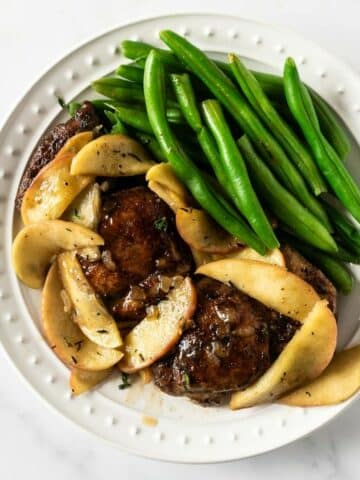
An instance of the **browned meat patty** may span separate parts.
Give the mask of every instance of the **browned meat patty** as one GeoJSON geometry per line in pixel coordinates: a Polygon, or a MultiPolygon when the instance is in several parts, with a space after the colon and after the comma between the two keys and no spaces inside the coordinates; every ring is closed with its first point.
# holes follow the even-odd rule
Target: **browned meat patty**
{"type": "Polygon", "coordinates": [[[323,272],[308,261],[297,251],[288,245],[284,245],[281,250],[283,252],[288,270],[292,272],[304,280],[312,286],[321,298],[328,300],[329,308],[334,312],[336,312],[337,295],[336,289],[330,280],[325,276],[323,272]]]}
{"type": "Polygon", "coordinates": [[[98,293],[106,297],[118,297],[118,302],[113,300],[112,307],[113,313],[122,318],[125,308],[129,310],[127,318],[131,317],[130,310],[135,312],[134,318],[138,318],[151,301],[150,297],[154,290],[152,286],[156,281],[156,276],[150,277],[157,272],[166,275],[183,275],[189,273],[192,267],[192,261],[190,252],[177,233],[172,212],[160,198],[146,187],[134,187],[111,194],[105,197],[103,205],[103,213],[99,226],[99,233],[103,236],[105,243],[104,250],[110,258],[103,257],[102,261],[90,262],[85,259],[79,259],[89,281],[98,293]],[[136,306],[128,301],[127,307],[124,302],[129,295],[132,291],[132,298],[136,298],[136,306]]]}
{"type": "Polygon", "coordinates": [[[197,280],[198,306],[193,320],[195,324],[185,332],[176,348],[168,357],[157,362],[153,367],[154,379],[157,386],[167,393],[174,395],[185,395],[203,403],[212,403],[220,401],[223,393],[244,388],[252,383],[264,373],[296,330],[299,324],[266,307],[254,299],[244,294],[235,288],[207,278],[197,280]]]}
{"type": "Polygon", "coordinates": [[[43,167],[50,162],[64,145],[69,138],[82,131],[93,130],[100,122],[94,108],[90,102],[84,102],[80,109],[76,112],[75,117],[70,119],[65,123],[60,123],[53,128],[41,138],[30,159],[20,182],[15,202],[16,208],[20,211],[22,201],[24,194],[29,187],[32,181],[43,167]]]}
{"type": "MultiPolygon", "coordinates": [[[[185,395],[204,404],[219,403],[227,397],[224,393],[245,388],[261,376],[276,359],[301,325],[297,322],[270,309],[234,288],[210,279],[204,278],[197,282],[198,304],[194,319],[194,325],[184,333],[179,343],[170,355],[153,365],[154,380],[157,386],[166,393],[174,395],[185,395]]],[[[324,274],[295,251],[286,245],[283,249],[288,269],[312,285],[320,296],[327,299],[333,310],[336,304],[336,290],[324,274]]]]}
{"type": "Polygon", "coordinates": [[[148,275],[148,277],[137,285],[131,285],[124,296],[118,298],[112,303],[111,308],[112,314],[118,319],[136,322],[141,320],[146,314],[146,308],[151,305],[155,305],[160,301],[165,298],[177,277],[169,276],[159,272],[148,275]]]}

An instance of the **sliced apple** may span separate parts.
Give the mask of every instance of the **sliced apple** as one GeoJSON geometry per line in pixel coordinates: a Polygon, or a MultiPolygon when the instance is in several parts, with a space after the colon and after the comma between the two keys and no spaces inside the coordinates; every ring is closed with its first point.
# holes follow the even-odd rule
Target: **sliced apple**
{"type": "Polygon", "coordinates": [[[101,236],[91,230],[79,225],[73,223],[60,220],[51,220],[28,225],[19,232],[14,241],[12,247],[12,261],[15,272],[22,282],[31,288],[41,288],[44,282],[47,271],[53,257],[62,251],[95,246],[103,245],[103,240],[101,236]]]}
{"type": "Polygon", "coordinates": [[[327,306],[326,300],[319,300],[315,305],[313,309],[304,320],[302,327],[293,337],[270,368],[262,376],[258,381],[245,390],[234,393],[231,398],[230,408],[235,409],[250,407],[262,403],[271,402],[287,392],[319,376],[329,364],[333,356],[336,347],[337,331],[336,321],[334,316],[327,306]]]}
{"type": "Polygon", "coordinates": [[[86,337],[95,343],[105,348],[116,348],[122,345],[122,340],[120,332],[114,319],[109,313],[100,299],[96,295],[94,290],[87,280],[80,264],[76,257],[76,252],[64,252],[58,256],[58,262],[60,273],[64,287],[70,298],[75,310],[74,320],[86,337]]]}
{"type": "Polygon", "coordinates": [[[63,219],[77,223],[93,230],[96,230],[101,217],[101,197],[100,188],[97,183],[93,183],[84,189],[74,200],[65,212],[64,211],[63,219]]]}
{"type": "Polygon", "coordinates": [[[84,146],[74,158],[71,167],[71,175],[89,175],[114,177],[125,176],[130,176],[144,174],[155,164],[141,144],[127,136],[119,134],[101,136],[84,146]]]}
{"type": "Polygon", "coordinates": [[[39,172],[24,195],[21,207],[21,214],[24,225],[47,220],[53,220],[59,218],[77,195],[88,185],[92,182],[93,177],[89,176],[72,176],[70,173],[70,168],[73,157],[82,147],[92,139],[92,132],[85,132],[76,135],[69,146],[66,144],[60,152],[56,155],[54,159],[43,168],[39,172]]]}
{"type": "Polygon", "coordinates": [[[74,395],[79,395],[88,391],[92,389],[101,383],[109,377],[112,372],[112,368],[106,369],[108,370],[96,371],[97,372],[91,371],[81,370],[77,368],[72,368],[70,376],[70,384],[71,390],[74,395]]]}
{"type": "Polygon", "coordinates": [[[325,300],[321,300],[311,286],[282,267],[251,260],[234,260],[228,259],[210,263],[199,268],[197,272],[223,282],[229,282],[240,290],[269,307],[302,323],[301,327],[286,346],[272,366],[262,376],[259,380],[245,390],[234,393],[231,398],[230,407],[234,409],[249,407],[261,403],[273,401],[284,393],[301,385],[319,376],[332,359],[336,347],[337,331],[336,319],[329,309],[325,300]]]}
{"type": "Polygon", "coordinates": [[[249,247],[245,247],[237,251],[224,254],[212,254],[201,251],[191,248],[191,249],[195,264],[198,267],[205,264],[219,260],[226,259],[241,259],[254,260],[272,264],[277,265],[281,267],[286,268],[285,257],[279,249],[275,249],[262,256],[256,251],[249,247]]]}
{"type": "Polygon", "coordinates": [[[164,185],[160,183],[153,181],[148,181],[148,188],[158,195],[171,209],[175,213],[180,208],[187,208],[189,204],[185,202],[183,198],[178,196],[177,194],[164,185]]]}
{"type": "Polygon", "coordinates": [[[176,211],[176,223],[177,229],[180,235],[187,244],[199,251],[221,254],[232,252],[240,249],[242,245],[238,240],[216,224],[207,213],[200,209],[190,208],[181,208],[176,211]]]}
{"type": "Polygon", "coordinates": [[[253,260],[271,264],[276,265],[280,267],[286,268],[286,264],[284,256],[281,251],[277,248],[267,252],[265,255],[261,255],[250,247],[246,247],[238,251],[228,254],[226,258],[253,260]]]}
{"type": "Polygon", "coordinates": [[[74,155],[78,153],[85,145],[93,139],[93,132],[89,131],[84,131],[86,132],[81,132],[69,138],[62,148],[60,150],[57,154],[71,153],[74,155]]]}
{"type": "Polygon", "coordinates": [[[161,163],[154,166],[147,172],[146,179],[148,182],[148,187],[153,191],[176,213],[178,208],[186,208],[194,205],[194,201],[184,185],[176,176],[170,165],[165,163],[161,163]]]}
{"type": "Polygon", "coordinates": [[[279,266],[253,260],[235,259],[226,259],[209,263],[200,267],[196,272],[216,279],[225,283],[230,282],[237,288],[270,308],[299,321],[303,321],[313,308],[319,297],[311,285],[307,283],[294,274],[279,266]]]}
{"type": "Polygon", "coordinates": [[[356,393],[360,388],[360,345],[337,353],[334,357],[328,367],[323,371],[321,375],[311,382],[282,397],[278,401],[279,403],[291,406],[299,406],[303,407],[332,405],[340,403],[348,399],[356,393]]]}
{"type": "Polygon", "coordinates": [[[192,283],[190,278],[185,278],[180,285],[172,289],[165,300],[161,301],[156,307],[152,307],[152,311],[125,337],[124,344],[125,355],[118,367],[126,373],[133,373],[150,365],[170,351],[173,346],[177,343],[181,336],[183,331],[194,312],[196,307],[196,290],[192,283]]]}
{"type": "Polygon", "coordinates": [[[83,369],[89,371],[103,371],[118,363],[123,356],[122,352],[118,350],[101,347],[90,341],[82,332],[73,320],[73,313],[70,306],[64,305],[63,296],[64,291],[58,268],[57,262],[54,262],[49,271],[44,286],[42,297],[42,326],[45,337],[50,347],[63,363],[70,367],[76,366],[77,369],[83,369]]]}

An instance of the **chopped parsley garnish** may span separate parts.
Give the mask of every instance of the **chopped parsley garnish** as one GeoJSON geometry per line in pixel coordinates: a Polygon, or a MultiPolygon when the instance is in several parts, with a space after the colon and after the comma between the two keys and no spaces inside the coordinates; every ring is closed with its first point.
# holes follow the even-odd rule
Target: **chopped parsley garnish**
{"type": "Polygon", "coordinates": [[[61,108],[65,108],[68,112],[71,117],[74,117],[76,113],[79,109],[81,107],[81,103],[73,101],[73,102],[66,103],[64,99],[61,96],[57,95],[56,96],[57,100],[61,108]]]}
{"type": "Polygon", "coordinates": [[[72,359],[74,364],[77,364],[78,363],[76,357],[75,356],[71,356],[72,359]]]}
{"type": "Polygon", "coordinates": [[[163,231],[166,232],[168,227],[168,223],[166,217],[162,217],[154,221],[154,225],[155,229],[159,231],[163,231]]]}
{"type": "Polygon", "coordinates": [[[102,334],[107,334],[109,333],[108,330],[104,329],[101,329],[97,330],[97,333],[102,334]]]}
{"type": "Polygon", "coordinates": [[[65,101],[61,96],[57,95],[56,96],[57,100],[59,104],[62,108],[65,108],[66,107],[66,103],[65,101]]]}
{"type": "Polygon", "coordinates": [[[186,387],[190,386],[190,377],[188,373],[187,372],[183,372],[182,377],[182,381],[185,386],[186,387]]]}
{"type": "Polygon", "coordinates": [[[67,347],[73,347],[73,346],[72,342],[69,341],[67,337],[63,336],[64,341],[67,347]]]}
{"type": "Polygon", "coordinates": [[[129,388],[131,386],[131,382],[129,380],[129,375],[125,373],[122,373],[122,384],[121,384],[117,387],[121,390],[123,390],[129,388]]]}
{"type": "Polygon", "coordinates": [[[74,346],[75,346],[77,351],[80,351],[81,348],[83,343],[83,340],[78,340],[80,341],[74,342],[74,346]]]}

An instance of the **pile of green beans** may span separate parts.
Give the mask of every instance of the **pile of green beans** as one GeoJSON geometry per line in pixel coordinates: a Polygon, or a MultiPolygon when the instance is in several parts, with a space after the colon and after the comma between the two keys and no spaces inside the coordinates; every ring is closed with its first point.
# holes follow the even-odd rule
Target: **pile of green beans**
{"type": "Polygon", "coordinates": [[[341,262],[360,263],[360,232],[350,219],[323,194],[329,190],[352,215],[356,220],[360,222],[360,190],[342,163],[350,149],[349,138],[324,100],[301,81],[294,60],[286,59],[283,77],[267,73],[249,70],[235,54],[229,54],[228,63],[211,59],[186,39],[171,31],[162,31],[159,36],[169,49],[158,48],[146,43],[126,40],[121,43],[122,54],[133,62],[119,66],[114,75],[97,80],[92,85],[95,91],[105,97],[92,102],[111,127],[108,131],[134,136],[149,150],[157,161],[169,163],[203,209],[227,231],[262,254],[278,246],[279,242],[263,209],[278,219],[281,236],[322,269],[342,292],[347,293],[351,290],[352,278],[341,262]]]}
{"type": "Polygon", "coordinates": [[[360,222],[360,190],[332,147],[328,142],[321,132],[315,110],[310,96],[305,86],[301,81],[294,61],[290,57],[285,61],[284,76],[284,82],[285,92],[288,104],[291,111],[301,128],[308,144],[319,167],[335,194],[345,207],[349,210],[356,220],[360,222]]]}
{"type": "Polygon", "coordinates": [[[259,116],[272,132],[297,167],[316,195],[326,191],[327,187],[319,171],[310,154],[293,131],[279,115],[264,92],[261,86],[254,76],[245,66],[237,56],[232,53],[229,57],[229,62],[233,73],[247,99],[259,116]]]}
{"type": "Polygon", "coordinates": [[[161,31],[160,37],[178,57],[201,80],[228,111],[243,130],[253,142],[275,174],[295,196],[329,228],[326,212],[318,201],[309,191],[302,176],[286,155],[282,148],[266,128],[230,79],[219,69],[215,63],[200,50],[182,37],[171,31],[161,31]]]}
{"type": "Polygon", "coordinates": [[[282,222],[294,231],[297,236],[311,245],[327,252],[336,252],[338,248],[334,240],[328,231],[311,212],[304,208],[298,200],[284,187],[280,183],[262,160],[253,147],[250,140],[245,134],[238,142],[238,144],[245,160],[256,189],[258,193],[264,201],[282,222]]]}
{"type": "MultiPolygon", "coordinates": [[[[314,91],[309,89],[319,121],[322,132],[336,151],[341,159],[344,159],[350,150],[350,143],[349,138],[324,100],[314,91]]],[[[120,76],[126,79],[140,83],[143,81],[143,70],[146,57],[154,46],[143,42],[125,40],[121,45],[121,50],[125,57],[134,60],[131,64],[125,65],[120,65],[116,72],[120,76]]],[[[251,71],[265,93],[270,99],[281,103],[286,104],[283,81],[281,76],[263,72],[251,71]]],[[[165,64],[170,61],[170,66],[181,72],[184,68],[174,55],[169,57],[169,52],[161,49],[156,50],[165,53],[162,57],[165,64]]],[[[215,63],[224,73],[232,79],[234,79],[233,73],[230,65],[224,62],[216,60],[215,63]]]]}
{"type": "Polygon", "coordinates": [[[219,201],[220,193],[214,194],[213,190],[206,180],[204,176],[188,156],[171,130],[166,116],[165,87],[165,74],[161,58],[156,51],[151,51],[147,58],[144,73],[144,88],[145,100],[150,122],[157,139],[167,160],[179,178],[183,181],[199,204],[213,217],[215,221],[227,231],[263,255],[266,250],[265,246],[257,237],[240,217],[233,215],[231,210],[224,207],[227,203],[224,198],[219,201]]]}

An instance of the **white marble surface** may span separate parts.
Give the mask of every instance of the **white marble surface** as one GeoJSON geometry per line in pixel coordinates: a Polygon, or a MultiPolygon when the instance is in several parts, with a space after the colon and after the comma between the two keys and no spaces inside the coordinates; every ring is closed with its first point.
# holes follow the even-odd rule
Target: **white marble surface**
{"type": "MultiPolygon", "coordinates": [[[[360,467],[358,450],[360,442],[360,402],[356,404],[331,423],[309,437],[277,451],[251,459],[214,466],[171,465],[137,458],[118,451],[85,433],[45,407],[21,381],[0,350],[0,480],[17,480],[21,478],[62,480],[66,478],[77,480],[94,480],[108,475],[134,479],[177,479],[185,476],[189,480],[202,478],[215,479],[278,479],[289,475],[293,480],[308,479],[359,479],[360,467]]],[[[234,14],[270,23],[291,27],[321,44],[360,70],[359,35],[360,2],[355,0],[228,0],[203,2],[194,0],[172,1],[76,0],[64,0],[60,2],[17,0],[8,1],[2,0],[0,13],[0,57],[2,65],[0,79],[0,121],[2,121],[20,96],[44,69],[76,45],[120,23],[147,16],[178,11],[209,11],[234,14]]]]}

